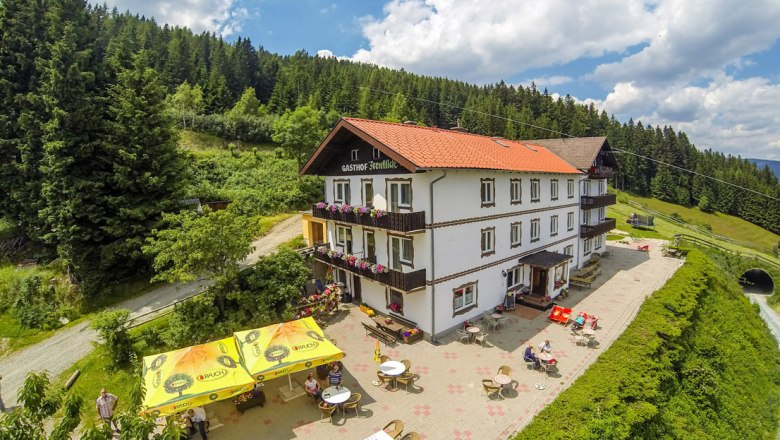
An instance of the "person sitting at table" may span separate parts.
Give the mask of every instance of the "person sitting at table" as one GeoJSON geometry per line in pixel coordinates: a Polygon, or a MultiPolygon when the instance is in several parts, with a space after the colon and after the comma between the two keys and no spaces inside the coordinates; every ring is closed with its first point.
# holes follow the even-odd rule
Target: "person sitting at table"
{"type": "Polygon", "coordinates": [[[207,440],[208,424],[206,413],[203,407],[196,407],[188,410],[187,413],[192,423],[190,430],[191,434],[195,434],[195,427],[197,426],[199,432],[203,440],[207,440]]]}
{"type": "Polygon", "coordinates": [[[340,370],[339,363],[334,363],[332,368],[328,375],[328,383],[332,386],[341,386],[343,379],[343,374],[340,370]]]}
{"type": "Polygon", "coordinates": [[[540,353],[541,352],[545,352],[550,353],[551,351],[551,345],[549,340],[544,340],[543,342],[539,344],[540,353]]]}
{"type": "Polygon", "coordinates": [[[529,362],[534,362],[534,367],[538,369],[541,366],[540,361],[534,352],[534,348],[532,344],[528,344],[525,350],[523,357],[524,361],[529,362]]]}
{"type": "Polygon", "coordinates": [[[304,385],[307,393],[315,398],[317,401],[322,400],[322,391],[319,383],[316,379],[315,380],[310,372],[307,377],[307,380],[304,385]]]}
{"type": "Polygon", "coordinates": [[[572,325],[573,328],[579,330],[577,329],[581,329],[584,326],[585,322],[585,318],[584,313],[581,312],[575,319],[572,325]]]}

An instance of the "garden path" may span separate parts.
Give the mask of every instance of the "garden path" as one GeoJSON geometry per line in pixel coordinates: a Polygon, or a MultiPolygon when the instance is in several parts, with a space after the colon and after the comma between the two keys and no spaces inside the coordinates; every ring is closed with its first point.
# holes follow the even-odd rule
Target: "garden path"
{"type": "MultiPolygon", "coordinates": [[[[93,347],[92,343],[98,341],[97,333],[89,327],[89,320],[58,332],[52,337],[0,359],[0,374],[3,378],[2,383],[3,400],[6,406],[11,407],[17,405],[17,392],[28,372],[45,369],[53,377],[61,373],[90,352],[93,347]]],[[[132,318],[143,315],[145,321],[156,315],[148,313],[166,307],[179,300],[195,294],[210,284],[210,280],[203,278],[192,282],[163,285],[144,294],[115,305],[114,308],[130,310],[132,318]]],[[[292,239],[301,232],[301,215],[295,215],[275,225],[265,236],[259,238],[253,242],[255,249],[242,264],[246,266],[256,262],[260,257],[272,253],[280,245],[292,239]]]]}

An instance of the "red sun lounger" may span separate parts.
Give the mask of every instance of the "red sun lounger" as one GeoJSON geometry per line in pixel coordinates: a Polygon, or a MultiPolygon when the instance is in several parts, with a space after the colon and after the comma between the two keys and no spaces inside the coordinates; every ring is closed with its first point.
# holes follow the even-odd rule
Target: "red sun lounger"
{"type": "Polygon", "coordinates": [[[564,325],[568,323],[572,310],[569,308],[564,308],[560,306],[556,305],[551,310],[550,314],[548,315],[548,319],[552,321],[558,322],[564,324],[564,325]]]}

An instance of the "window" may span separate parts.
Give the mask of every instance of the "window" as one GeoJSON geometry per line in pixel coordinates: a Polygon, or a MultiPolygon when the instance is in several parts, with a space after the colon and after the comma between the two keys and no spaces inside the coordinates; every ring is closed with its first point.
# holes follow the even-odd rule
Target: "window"
{"type": "Polygon", "coordinates": [[[583,186],[583,195],[585,196],[589,196],[590,194],[590,182],[589,180],[585,180],[583,186]]]}
{"type": "Polygon", "coordinates": [[[377,148],[373,148],[372,157],[372,158],[376,160],[381,158],[381,153],[379,149],[377,148]]]}
{"type": "Polygon", "coordinates": [[[453,311],[456,312],[476,305],[476,284],[470,284],[459,287],[453,290],[453,311]]]}
{"type": "Polygon", "coordinates": [[[552,181],[551,179],[551,200],[557,200],[558,198],[558,181],[557,179],[553,179],[552,181]]]}
{"type": "Polygon", "coordinates": [[[510,224],[510,247],[516,247],[521,245],[522,231],[521,222],[519,222],[510,224]]]}
{"type": "Polygon", "coordinates": [[[351,150],[351,160],[354,161],[358,161],[358,149],[355,149],[351,150]]]}
{"type": "Polygon", "coordinates": [[[539,179],[532,179],[531,182],[531,202],[539,202],[540,198],[540,183],[539,179]]]}
{"type": "Polygon", "coordinates": [[[534,242],[539,241],[540,237],[540,221],[538,218],[536,219],[531,220],[531,242],[534,242]]]}
{"type": "Polygon", "coordinates": [[[603,208],[599,208],[598,213],[598,217],[597,222],[601,222],[605,219],[606,213],[606,208],[602,207],[603,208]]]}
{"type": "Polygon", "coordinates": [[[590,254],[591,250],[591,239],[585,239],[584,242],[584,255],[586,255],[590,254]]]}
{"type": "Polygon", "coordinates": [[[567,182],[567,194],[568,198],[574,198],[574,180],[572,179],[568,179],[567,182]]]}
{"type": "Polygon", "coordinates": [[[517,266],[507,271],[507,289],[510,289],[519,285],[523,282],[523,266],[517,266]]]}
{"type": "Polygon", "coordinates": [[[364,230],[364,246],[365,254],[366,258],[373,258],[376,254],[376,249],[375,236],[374,231],[368,230],[364,230]]]}
{"type": "Polygon", "coordinates": [[[404,296],[402,292],[396,290],[390,289],[389,291],[387,308],[397,314],[403,315],[403,310],[404,296]]]}
{"type": "Polygon", "coordinates": [[[599,180],[599,186],[598,184],[599,190],[599,195],[607,194],[606,193],[606,181],[602,179],[603,180],[599,180]]]}
{"type": "Polygon", "coordinates": [[[553,215],[555,216],[551,216],[550,229],[550,235],[555,237],[558,233],[558,215],[553,215]]]}
{"type": "Polygon", "coordinates": [[[336,230],[336,245],[343,248],[345,253],[352,253],[352,234],[351,227],[337,225],[336,230]]]}
{"type": "Polygon", "coordinates": [[[486,256],[491,255],[495,253],[495,235],[494,237],[495,228],[487,228],[481,230],[481,245],[482,257],[486,256]]]}
{"type": "Polygon", "coordinates": [[[374,196],[373,183],[372,179],[363,179],[362,182],[363,198],[364,206],[369,207],[373,207],[373,198],[374,196]]]}
{"type": "Polygon", "coordinates": [[[490,207],[495,206],[494,179],[480,179],[481,185],[481,207],[490,207]]]}
{"type": "Polygon", "coordinates": [[[566,264],[562,264],[555,267],[554,272],[554,280],[556,288],[560,287],[566,280],[565,276],[567,272],[566,269],[566,264]]]}
{"type": "Polygon", "coordinates": [[[413,244],[412,239],[404,237],[390,236],[390,241],[391,261],[393,269],[400,269],[402,265],[413,265],[413,244]]]}
{"type": "Polygon", "coordinates": [[[574,212],[568,212],[567,215],[567,231],[572,231],[574,228],[574,212]]]}
{"type": "Polygon", "coordinates": [[[597,250],[601,248],[602,244],[602,236],[600,235],[596,237],[595,236],[595,241],[594,250],[597,250]]]}
{"type": "Polygon", "coordinates": [[[522,194],[521,187],[521,179],[510,179],[510,204],[517,204],[521,203],[521,198],[522,194]]]}
{"type": "Polygon", "coordinates": [[[334,181],[334,202],[342,204],[350,204],[350,180],[342,180],[340,181],[334,181]]]}
{"type": "Polygon", "coordinates": [[[590,221],[590,210],[585,210],[583,215],[582,218],[582,223],[580,224],[587,225],[588,225],[590,221]]]}
{"type": "Polygon", "coordinates": [[[412,205],[412,198],[411,181],[388,181],[389,193],[389,206],[391,212],[397,212],[401,209],[411,209],[412,205]]]}
{"type": "Polygon", "coordinates": [[[564,248],[564,254],[569,256],[573,256],[573,245],[569,245],[565,247],[564,248]]]}

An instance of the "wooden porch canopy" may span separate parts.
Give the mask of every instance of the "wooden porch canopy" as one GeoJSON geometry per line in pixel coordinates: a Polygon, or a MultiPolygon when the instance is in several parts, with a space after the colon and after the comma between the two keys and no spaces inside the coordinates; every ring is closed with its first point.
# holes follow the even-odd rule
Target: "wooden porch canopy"
{"type": "Polygon", "coordinates": [[[541,251],[536,253],[523,257],[517,261],[521,264],[526,264],[532,267],[545,268],[551,268],[559,265],[560,264],[573,259],[573,256],[563,254],[555,252],[545,251],[541,251]]]}

